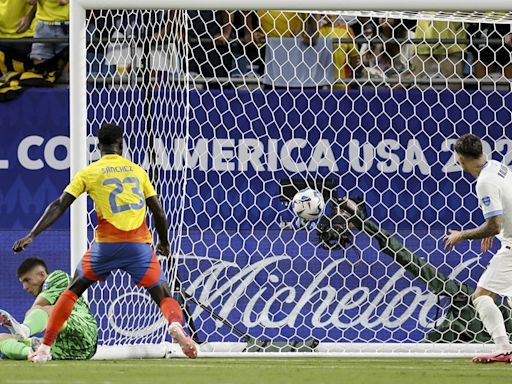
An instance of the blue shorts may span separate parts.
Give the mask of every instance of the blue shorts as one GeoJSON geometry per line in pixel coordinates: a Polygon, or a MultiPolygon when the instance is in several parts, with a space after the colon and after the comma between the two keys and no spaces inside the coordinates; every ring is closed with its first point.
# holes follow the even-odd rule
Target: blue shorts
{"type": "MultiPolygon", "coordinates": [[[[53,24],[42,21],[38,21],[35,28],[34,38],[68,38],[69,34],[69,26],[64,22],[60,24],[53,24]]],[[[68,43],[62,42],[60,43],[33,43],[30,55],[30,59],[43,60],[49,60],[68,47],[68,43]]]]}
{"type": "Polygon", "coordinates": [[[150,245],[145,243],[135,243],[124,242],[120,243],[94,243],[82,258],[76,270],[80,277],[90,281],[101,281],[106,279],[112,271],[119,269],[128,273],[134,280],[137,285],[147,288],[152,288],[166,281],[157,258],[150,245]]]}

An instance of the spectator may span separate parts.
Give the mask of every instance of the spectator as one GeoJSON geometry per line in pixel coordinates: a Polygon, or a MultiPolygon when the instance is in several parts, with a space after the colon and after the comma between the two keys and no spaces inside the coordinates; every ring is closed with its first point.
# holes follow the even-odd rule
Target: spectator
{"type": "Polygon", "coordinates": [[[379,18],[379,27],[378,25],[379,36],[382,38],[383,44],[381,44],[381,52],[378,58],[379,65],[386,76],[397,75],[403,72],[407,69],[406,63],[404,59],[404,40],[408,38],[409,29],[414,27],[414,22],[399,19],[379,18]]]}
{"type": "Polygon", "coordinates": [[[473,65],[474,76],[479,79],[496,74],[500,77],[512,78],[512,63],[511,48],[512,44],[511,24],[500,24],[482,23],[469,26],[473,38],[484,40],[473,45],[470,48],[474,58],[474,67],[473,65]],[[492,39],[500,42],[489,42],[492,39]]]}
{"type": "Polygon", "coordinates": [[[0,49],[3,53],[0,58],[0,71],[3,75],[0,81],[0,101],[8,101],[20,95],[26,86],[51,86],[62,69],[63,65],[60,56],[41,67],[34,66],[41,61],[32,61],[31,51],[35,44],[14,42],[15,40],[24,37],[32,37],[38,24],[34,23],[34,15],[40,15],[39,7],[36,6],[36,0],[4,0],[0,6],[0,38],[10,38],[12,42],[0,44],[0,49]]]}
{"type": "Polygon", "coordinates": [[[258,29],[258,17],[255,11],[228,11],[229,21],[226,32],[229,32],[230,40],[235,62],[234,62],[232,75],[238,76],[243,75],[250,75],[254,76],[263,74],[263,63],[260,59],[264,56],[259,52],[262,48],[261,42],[263,35],[258,29]]]}
{"type": "Polygon", "coordinates": [[[320,47],[317,43],[319,35],[319,24],[317,15],[295,12],[258,10],[260,32],[265,38],[265,50],[264,54],[265,72],[263,79],[266,88],[313,87],[328,85],[332,84],[334,73],[332,66],[332,47],[326,48],[324,38],[320,47]]]}
{"type": "MultiPolygon", "coordinates": [[[[373,68],[377,66],[377,60],[375,54],[375,43],[369,41],[361,44],[360,50],[362,65],[366,68],[368,72],[373,68]]],[[[373,18],[363,17],[358,18],[358,22],[361,26],[361,33],[366,39],[370,40],[377,36],[378,20],[373,18]]]]}
{"type": "Polygon", "coordinates": [[[225,85],[226,81],[223,81],[218,78],[226,78],[233,65],[233,56],[229,42],[232,30],[230,22],[230,14],[226,11],[189,11],[188,14],[190,18],[189,41],[191,49],[190,65],[190,72],[194,72],[198,73],[206,78],[216,78],[217,85],[225,85]]]}
{"type": "MultiPolygon", "coordinates": [[[[449,83],[448,87],[452,89],[458,89],[462,88],[462,81],[464,68],[463,54],[467,44],[457,43],[456,39],[464,39],[468,37],[463,23],[450,21],[418,20],[417,26],[415,32],[415,38],[422,39],[435,39],[439,42],[433,43],[426,42],[416,45],[415,55],[413,56],[411,61],[412,69],[416,79],[428,79],[439,78],[450,80],[458,80],[461,82],[453,83],[449,83]],[[447,39],[454,40],[454,42],[442,42],[447,39]]],[[[445,83],[441,86],[445,87],[445,83]]]]}
{"type": "Polygon", "coordinates": [[[407,64],[411,55],[408,51],[408,45],[404,42],[409,36],[410,31],[415,25],[415,20],[409,20],[386,18],[371,19],[367,18],[363,18],[363,34],[369,39],[373,39],[372,43],[364,44],[361,49],[362,61],[370,76],[384,79],[388,77],[399,76],[410,77],[407,64]]]}
{"type": "MultiPolygon", "coordinates": [[[[26,0],[30,5],[37,5],[37,11],[36,15],[37,23],[35,29],[35,38],[69,38],[69,0],[26,0]]],[[[36,65],[41,64],[48,60],[54,58],[68,47],[68,42],[61,42],[59,43],[33,43],[30,56],[36,65]]]]}
{"type": "Polygon", "coordinates": [[[178,51],[181,48],[181,56],[184,57],[184,47],[178,47],[175,42],[183,38],[185,23],[182,12],[167,10],[154,10],[150,11],[134,10],[129,10],[115,21],[117,36],[121,38],[117,43],[112,46],[114,52],[111,52],[110,59],[116,65],[118,73],[124,73],[136,68],[140,76],[144,76],[142,72],[149,71],[161,75],[168,73],[180,73],[181,67],[178,51]]]}
{"type": "MultiPolygon", "coordinates": [[[[334,42],[334,51],[333,55],[334,67],[335,72],[334,77],[335,82],[333,89],[350,89],[350,82],[346,83],[345,81],[353,79],[356,71],[360,64],[360,54],[354,42],[350,43],[346,42],[334,42]]],[[[336,15],[326,15],[321,22],[320,35],[326,38],[339,39],[354,39],[354,33],[351,27],[346,24],[336,15]]]]}
{"type": "Polygon", "coordinates": [[[12,43],[0,43],[0,50],[15,56],[20,62],[27,58],[31,48],[31,44],[16,42],[16,39],[22,38],[33,37],[35,23],[34,18],[36,11],[36,6],[27,4],[24,0],[4,0],[0,5],[0,38],[5,39],[12,39],[12,43]]]}
{"type": "Polygon", "coordinates": [[[185,56],[185,49],[184,44],[175,44],[179,41],[183,41],[185,26],[183,11],[169,10],[163,11],[155,11],[155,16],[159,21],[155,20],[153,29],[149,32],[152,33],[150,63],[151,69],[162,79],[166,79],[168,73],[178,73],[182,72],[182,65],[181,58],[185,56]]]}
{"type": "Polygon", "coordinates": [[[283,38],[301,36],[305,45],[314,45],[319,37],[318,24],[314,15],[302,13],[264,10],[259,10],[258,14],[261,31],[266,38],[279,37],[283,38]]]}

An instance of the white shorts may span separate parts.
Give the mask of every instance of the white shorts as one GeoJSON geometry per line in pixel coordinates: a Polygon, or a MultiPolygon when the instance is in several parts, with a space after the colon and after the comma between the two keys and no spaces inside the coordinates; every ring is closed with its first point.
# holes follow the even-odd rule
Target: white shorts
{"type": "Polygon", "coordinates": [[[502,247],[490,261],[486,269],[479,280],[477,286],[506,297],[512,297],[512,250],[502,247]]]}

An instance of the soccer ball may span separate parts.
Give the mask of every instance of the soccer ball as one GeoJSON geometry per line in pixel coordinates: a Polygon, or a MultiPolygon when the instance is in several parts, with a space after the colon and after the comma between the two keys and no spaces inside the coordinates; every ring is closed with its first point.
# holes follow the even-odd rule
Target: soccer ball
{"type": "Polygon", "coordinates": [[[292,200],[292,209],[294,213],[304,220],[309,221],[318,219],[322,212],[325,206],[325,203],[322,194],[315,190],[310,188],[307,188],[296,193],[292,200]]]}

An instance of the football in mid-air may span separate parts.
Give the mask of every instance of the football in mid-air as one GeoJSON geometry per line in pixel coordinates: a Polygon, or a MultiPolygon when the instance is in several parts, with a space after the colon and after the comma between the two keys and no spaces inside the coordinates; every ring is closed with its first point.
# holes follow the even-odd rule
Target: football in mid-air
{"type": "Polygon", "coordinates": [[[315,190],[310,188],[305,189],[300,191],[295,194],[292,200],[292,209],[294,213],[304,220],[309,221],[318,219],[322,212],[325,206],[325,202],[322,194],[315,190]]]}

